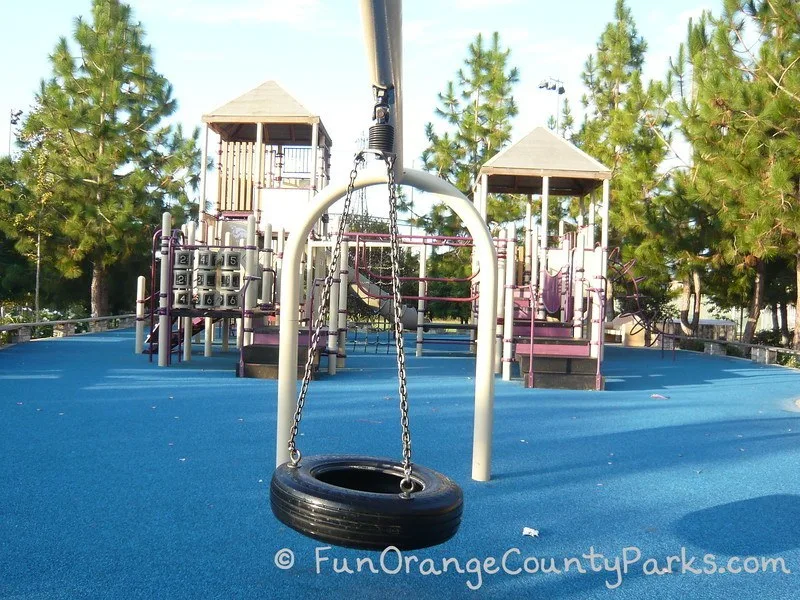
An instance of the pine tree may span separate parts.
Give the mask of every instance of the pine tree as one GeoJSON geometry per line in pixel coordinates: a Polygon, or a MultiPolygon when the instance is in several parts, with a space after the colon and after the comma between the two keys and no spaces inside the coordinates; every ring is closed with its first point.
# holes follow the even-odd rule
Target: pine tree
{"type": "MultiPolygon", "coordinates": [[[[698,23],[691,25],[687,45],[692,72],[692,93],[681,105],[681,128],[693,147],[692,185],[697,196],[715,209],[725,234],[719,240],[719,251],[734,271],[752,282],[744,340],[751,341],[765,299],[769,263],[784,259],[791,253],[795,264],[800,266],[800,202],[800,146],[797,141],[800,133],[800,77],[797,72],[797,58],[800,54],[800,6],[789,0],[754,1],[726,0],[720,18],[705,14],[698,23]],[[749,30],[754,31],[756,42],[745,40],[749,30]]],[[[800,346],[799,326],[795,332],[795,344],[800,346]]]]}
{"type": "MultiPolygon", "coordinates": [[[[474,199],[474,188],[481,166],[505,146],[511,138],[511,119],[519,112],[513,96],[513,86],[518,80],[518,70],[509,64],[510,51],[502,48],[499,34],[494,32],[488,47],[480,33],[469,46],[464,65],[457,73],[456,82],[450,81],[438,96],[439,105],[435,110],[435,115],[444,121],[444,131],[436,132],[433,123],[426,124],[426,136],[429,144],[422,154],[423,168],[438,175],[455,186],[469,199],[474,199]]],[[[465,297],[469,296],[471,263],[468,248],[458,248],[430,256],[429,277],[452,280],[430,283],[429,294],[442,297],[465,297]]],[[[456,216],[445,204],[434,204],[429,214],[416,221],[429,233],[450,236],[464,236],[467,232],[456,216]]],[[[495,225],[518,219],[524,214],[523,200],[513,196],[493,196],[488,199],[487,220],[495,225]]],[[[470,308],[470,303],[432,302],[429,308],[430,316],[467,319],[470,308]]]]}
{"type": "Polygon", "coordinates": [[[22,127],[23,152],[31,157],[44,157],[53,196],[64,209],[59,231],[68,241],[58,254],[56,263],[65,277],[77,277],[85,267],[91,269],[91,308],[93,317],[108,314],[108,270],[131,257],[145,252],[161,211],[169,205],[179,214],[188,209],[187,186],[196,184],[199,157],[196,143],[199,131],[188,137],[163,121],[177,109],[169,82],[154,69],[151,47],[145,44],[142,25],[133,21],[130,7],[116,0],[93,0],[91,19],[77,18],[73,34],[74,47],[61,37],[51,57],[52,76],[41,83],[35,106],[22,127]]]}
{"type": "MultiPolygon", "coordinates": [[[[434,114],[445,122],[444,132],[436,132],[433,123],[427,123],[425,132],[429,144],[422,154],[423,168],[447,180],[469,198],[473,199],[475,183],[481,166],[504,147],[511,140],[511,119],[519,112],[512,93],[513,86],[518,80],[518,69],[509,66],[510,51],[502,48],[499,34],[494,32],[488,47],[480,33],[469,46],[464,65],[457,73],[456,82],[450,81],[438,96],[439,105],[434,114]]],[[[438,203],[423,220],[426,230],[443,235],[463,235],[463,229],[446,206],[438,203]]],[[[518,218],[523,206],[519,200],[504,198],[489,199],[488,220],[501,223],[518,218]]]]}
{"type": "MultiPolygon", "coordinates": [[[[620,246],[623,260],[636,259],[636,273],[663,279],[667,269],[664,256],[664,241],[671,233],[663,228],[661,198],[669,183],[657,170],[667,155],[669,146],[669,117],[666,110],[667,88],[660,82],[643,83],[641,73],[647,48],[646,42],[640,37],[630,11],[623,0],[617,0],[613,20],[605,28],[598,41],[596,53],[588,57],[582,77],[588,91],[581,99],[587,115],[573,140],[579,147],[612,169],[610,208],[610,246],[620,246]]],[[[663,288],[663,281],[650,280],[653,290],[663,288]]]]}

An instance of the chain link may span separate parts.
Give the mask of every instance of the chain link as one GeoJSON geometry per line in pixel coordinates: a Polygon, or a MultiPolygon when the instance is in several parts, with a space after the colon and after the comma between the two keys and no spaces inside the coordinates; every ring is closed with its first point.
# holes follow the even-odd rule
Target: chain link
{"type": "MultiPolygon", "coordinates": [[[[394,313],[394,329],[396,346],[402,434],[403,478],[400,483],[401,496],[408,499],[413,489],[408,399],[402,317],[402,300],[400,288],[400,252],[396,189],[394,168],[395,160],[393,155],[382,155],[387,167],[391,249],[392,293],[394,313]]],[[[288,444],[291,466],[299,467],[302,455],[295,445],[313,367],[313,358],[318,346],[321,329],[329,303],[332,283],[339,265],[342,241],[349,212],[359,165],[364,161],[363,153],[359,153],[355,159],[347,190],[343,209],[328,271],[323,288],[322,300],[315,316],[310,344],[288,444]]]]}
{"type": "Polygon", "coordinates": [[[354,166],[350,173],[350,178],[346,193],[345,201],[332,251],[332,256],[324,283],[323,288],[322,298],[313,323],[313,332],[311,338],[300,391],[298,397],[288,444],[291,465],[295,467],[299,466],[301,458],[301,453],[296,446],[296,440],[313,368],[313,360],[318,346],[322,324],[323,324],[329,304],[332,284],[340,265],[341,244],[345,231],[359,165],[363,164],[364,158],[363,153],[358,153],[354,160],[354,166]]]}
{"type": "Polygon", "coordinates": [[[411,439],[408,414],[409,410],[407,388],[402,316],[402,303],[399,274],[400,264],[400,251],[397,208],[397,200],[394,169],[395,159],[392,154],[386,158],[389,194],[389,213],[390,223],[392,288],[394,309],[394,326],[396,346],[402,434],[403,478],[400,485],[402,497],[408,498],[413,488],[411,461],[411,439]]]}

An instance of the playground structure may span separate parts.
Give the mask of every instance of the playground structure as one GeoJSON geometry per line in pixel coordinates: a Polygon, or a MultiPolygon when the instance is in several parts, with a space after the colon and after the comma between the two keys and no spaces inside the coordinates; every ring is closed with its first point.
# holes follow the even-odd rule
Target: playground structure
{"type": "MultiPolygon", "coordinates": [[[[456,243],[472,247],[473,265],[469,297],[446,300],[471,302],[471,321],[464,325],[476,356],[473,479],[489,480],[495,374],[508,381],[518,375],[526,387],[567,387],[602,390],[603,332],[607,286],[609,169],[554,134],[540,127],[484,164],[476,184],[474,204],[437,176],[403,167],[399,4],[364,0],[365,34],[378,119],[385,109],[385,123],[394,127],[392,172],[387,174],[379,160],[367,165],[352,182],[329,180],[331,140],[320,117],[311,113],[274,82],[267,82],[204,116],[203,162],[208,154],[209,129],[219,135],[216,214],[202,213],[199,221],[174,232],[168,214],[154,240],[154,257],[149,296],[144,280],[139,280],[136,349],[158,354],[158,366],[168,366],[174,353],[180,360],[192,360],[193,338],[204,333],[204,356],[212,355],[217,334],[225,351],[235,327],[239,376],[278,377],[277,465],[288,461],[287,442],[295,404],[296,380],[303,377],[302,360],[311,346],[313,316],[322,303],[322,284],[337,243],[330,232],[328,210],[349,192],[389,182],[412,186],[447,204],[461,219],[472,237],[455,241],[431,236],[399,236],[399,243],[419,253],[419,273],[403,273],[403,280],[418,282],[417,295],[402,297],[402,330],[416,332],[416,356],[425,357],[426,331],[437,327],[425,319],[429,301],[427,267],[429,254],[456,243]],[[486,223],[487,196],[497,194],[528,194],[528,210],[519,232],[513,224],[493,238],[486,223]],[[551,196],[578,197],[580,209],[575,223],[553,223],[548,217],[551,196]],[[534,195],[542,199],[539,221],[531,208],[534,195]],[[374,11],[393,17],[375,19],[374,11]]],[[[339,257],[329,294],[327,326],[320,331],[326,345],[313,355],[314,370],[325,362],[328,375],[346,367],[348,287],[383,316],[391,319],[394,305],[380,274],[363,263],[364,249],[388,245],[387,235],[346,231],[339,241],[339,257]]],[[[205,206],[208,181],[201,173],[201,206],[205,206]]],[[[370,131],[370,144],[388,141],[370,131]]]]}

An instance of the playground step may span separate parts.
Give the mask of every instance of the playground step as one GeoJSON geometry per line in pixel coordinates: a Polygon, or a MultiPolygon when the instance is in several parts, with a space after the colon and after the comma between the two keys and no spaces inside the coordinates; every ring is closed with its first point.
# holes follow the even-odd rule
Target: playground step
{"type": "MultiPolygon", "coordinates": [[[[252,344],[242,347],[242,362],[244,363],[243,376],[248,377],[267,379],[278,379],[279,346],[264,344],[252,344]]],[[[297,366],[298,379],[302,378],[304,371],[308,350],[307,346],[298,346],[297,366]]],[[[319,361],[319,353],[317,353],[314,362],[315,371],[319,361]]]]}
{"type": "MultiPolygon", "coordinates": [[[[597,359],[589,357],[537,356],[533,359],[534,383],[534,388],[559,389],[595,389],[596,381],[597,359]]],[[[527,386],[529,380],[528,376],[530,363],[528,355],[518,353],[516,358],[523,383],[527,386]]],[[[600,385],[604,385],[602,379],[600,385]]]]}
{"type": "MultiPolygon", "coordinates": [[[[571,374],[543,373],[539,374],[535,373],[533,387],[539,389],[561,389],[584,390],[596,390],[596,378],[595,374],[571,374]]],[[[600,386],[600,390],[604,389],[604,379],[601,375],[600,386]]]]}
{"type": "MultiPolygon", "coordinates": [[[[543,373],[566,374],[595,374],[597,367],[597,361],[593,358],[561,357],[546,356],[544,357],[534,357],[533,366],[534,374],[543,373]]],[[[521,373],[523,371],[526,376],[530,364],[527,355],[523,359],[521,355],[520,360],[521,373]]]]}
{"type": "MultiPolygon", "coordinates": [[[[243,377],[249,378],[270,379],[278,379],[278,364],[273,364],[244,363],[243,377]]],[[[297,374],[297,379],[301,380],[304,373],[304,368],[298,365],[297,374]]],[[[237,376],[241,376],[243,375],[238,374],[238,364],[237,366],[237,376]]],[[[313,372],[312,374],[312,380],[314,377],[313,372]]]]}

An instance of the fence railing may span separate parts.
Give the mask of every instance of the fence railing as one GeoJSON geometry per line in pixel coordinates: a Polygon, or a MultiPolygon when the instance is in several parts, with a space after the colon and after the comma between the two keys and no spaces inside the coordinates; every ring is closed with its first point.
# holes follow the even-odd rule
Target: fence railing
{"type": "Polygon", "coordinates": [[[661,334],[661,344],[662,350],[689,349],[687,350],[698,349],[702,344],[702,352],[711,355],[731,355],[743,358],[749,358],[755,362],[763,364],[785,364],[785,361],[778,360],[780,355],[794,357],[793,361],[800,364],[800,350],[782,347],[748,343],[732,340],[691,337],[677,334],[661,334]],[[728,352],[729,347],[734,348],[734,352],[728,352]]]}
{"type": "Polygon", "coordinates": [[[79,325],[88,324],[88,332],[96,332],[135,326],[136,314],[118,315],[77,319],[16,323],[8,323],[0,325],[0,344],[28,342],[33,338],[34,330],[38,328],[53,328],[52,335],[38,337],[65,337],[76,334],[79,325]]]}

